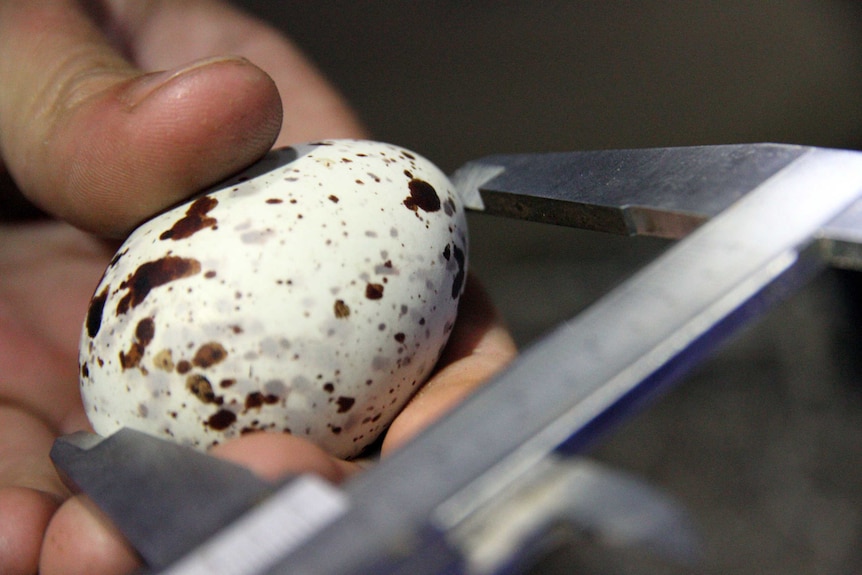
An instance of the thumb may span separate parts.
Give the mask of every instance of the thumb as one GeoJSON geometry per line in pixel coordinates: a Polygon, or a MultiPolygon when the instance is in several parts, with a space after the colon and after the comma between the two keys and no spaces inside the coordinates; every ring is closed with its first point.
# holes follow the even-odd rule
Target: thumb
{"type": "Polygon", "coordinates": [[[265,153],[277,136],[281,122],[281,103],[277,88],[268,75],[244,59],[227,57],[201,60],[170,71],[145,74],[133,67],[112,47],[74,1],[0,1],[0,129],[0,153],[21,191],[42,209],[87,230],[106,236],[120,236],[150,215],[235,172],[265,153]]]}

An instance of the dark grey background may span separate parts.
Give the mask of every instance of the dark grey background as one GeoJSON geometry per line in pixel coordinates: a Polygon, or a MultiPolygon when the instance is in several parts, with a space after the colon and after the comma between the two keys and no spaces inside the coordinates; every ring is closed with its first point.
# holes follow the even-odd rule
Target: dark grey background
{"type": "MultiPolygon", "coordinates": [[[[241,3],[290,34],[352,102],[376,138],[411,147],[450,171],[468,159],[490,153],[768,141],[847,147],[862,146],[862,10],[855,1],[799,0],[508,2],[274,2],[248,0],[241,3]]],[[[858,278],[830,272],[743,334],[685,380],[674,391],[603,444],[594,455],[668,489],[690,508],[706,535],[706,561],[698,571],[710,573],[836,574],[862,572],[862,371],[859,360],[858,278]]],[[[622,238],[477,216],[471,220],[473,267],[480,272],[520,343],[529,343],[560,320],[570,317],[665,247],[663,241],[622,238]]],[[[564,553],[548,571],[569,572],[579,560],[564,553]]]]}

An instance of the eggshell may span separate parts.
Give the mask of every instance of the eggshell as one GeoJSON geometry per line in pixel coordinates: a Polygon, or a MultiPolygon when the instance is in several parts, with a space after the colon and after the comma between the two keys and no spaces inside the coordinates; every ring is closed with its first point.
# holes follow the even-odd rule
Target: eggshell
{"type": "Polygon", "coordinates": [[[96,432],[105,435],[126,426],[202,449],[258,429],[306,437],[338,457],[354,457],[377,438],[431,373],[452,331],[467,269],[467,227],[460,200],[446,176],[425,158],[397,146],[371,141],[331,140],[274,151],[240,175],[139,226],[121,246],[96,289],[81,335],[80,380],[85,410],[96,432]]]}

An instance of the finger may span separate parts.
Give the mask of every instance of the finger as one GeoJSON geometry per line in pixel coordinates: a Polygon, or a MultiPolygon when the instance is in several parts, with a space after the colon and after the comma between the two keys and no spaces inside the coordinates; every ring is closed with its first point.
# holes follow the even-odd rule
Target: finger
{"type": "Polygon", "coordinates": [[[139,558],[121,534],[99,510],[85,496],[75,496],[66,501],[54,515],[46,532],[39,563],[39,575],[120,575],[130,573],[142,565],[139,558]]]}
{"type": "Polygon", "coordinates": [[[252,162],[267,150],[276,137],[281,121],[280,97],[272,80],[263,71],[240,58],[221,58],[196,62],[165,72],[143,75],[115,51],[73,0],[43,0],[24,2],[0,1],[0,148],[7,166],[24,194],[42,208],[89,230],[119,237],[142,219],[252,162]]]}
{"type": "Polygon", "coordinates": [[[420,390],[393,422],[384,439],[381,452],[385,455],[403,444],[464,399],[468,395],[506,366],[517,355],[516,347],[503,321],[497,313],[484,289],[474,275],[470,275],[465,292],[459,305],[459,316],[445,351],[438,364],[438,370],[420,390]]]}
{"type": "Polygon", "coordinates": [[[28,488],[14,487],[0,487],[0,515],[3,519],[0,523],[0,573],[7,575],[31,575],[38,572],[38,564],[44,533],[51,518],[59,505],[59,501],[54,497],[44,492],[28,488]]]}
{"type": "Polygon", "coordinates": [[[253,433],[217,446],[210,451],[213,455],[236,462],[247,467],[263,478],[271,480],[278,480],[288,475],[304,473],[313,473],[333,483],[340,483],[359,469],[357,464],[340,460],[331,456],[311,442],[286,434],[264,433],[253,433]]]}
{"type": "Polygon", "coordinates": [[[25,487],[46,492],[59,497],[68,496],[68,492],[58,478],[48,455],[57,434],[41,420],[22,408],[6,403],[0,403],[0,444],[0,487],[9,486],[25,487]]]}
{"type": "Polygon", "coordinates": [[[146,69],[161,69],[176,66],[178,54],[183,62],[222,53],[240,54],[264,70],[275,80],[281,94],[284,117],[283,127],[277,146],[325,138],[350,137],[365,137],[365,131],[343,99],[293,43],[280,32],[225,3],[206,0],[179,2],[172,0],[159,0],[152,2],[111,1],[106,3],[108,15],[124,45],[128,46],[135,60],[146,69]],[[195,22],[191,34],[187,22],[195,22]]]}
{"type": "Polygon", "coordinates": [[[30,575],[36,572],[44,532],[51,517],[63,498],[68,494],[56,475],[48,457],[48,452],[54,438],[53,432],[37,418],[17,407],[7,404],[0,404],[0,454],[0,548],[0,573],[30,575]]]}
{"type": "Polygon", "coordinates": [[[16,375],[0,378],[0,397],[27,408],[62,433],[83,428],[86,424],[77,383],[78,377],[77,360],[80,329],[93,289],[94,281],[104,270],[114,251],[104,243],[62,222],[44,222],[39,225],[0,227],[0,309],[0,373],[16,375]]]}

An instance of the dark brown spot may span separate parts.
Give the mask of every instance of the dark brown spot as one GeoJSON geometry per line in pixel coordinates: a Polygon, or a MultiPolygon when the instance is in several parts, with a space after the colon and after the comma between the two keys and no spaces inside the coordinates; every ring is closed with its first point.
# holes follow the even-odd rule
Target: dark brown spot
{"type": "Polygon", "coordinates": [[[330,382],[328,382],[323,385],[323,390],[328,393],[332,393],[334,390],[334,384],[330,382]]]}
{"type": "Polygon", "coordinates": [[[328,199],[334,203],[338,203],[340,201],[339,197],[333,194],[328,196],[328,199]]]}
{"type": "Polygon", "coordinates": [[[129,292],[120,300],[117,306],[117,314],[123,314],[143,302],[152,289],[174,281],[195,275],[201,271],[200,262],[194,259],[183,258],[175,256],[167,256],[158,260],[142,263],[135,272],[120,285],[120,289],[125,289],[129,292]]]}
{"type": "Polygon", "coordinates": [[[339,426],[335,426],[329,425],[330,428],[332,433],[336,435],[340,434],[342,430],[343,429],[339,426]]]}
{"type": "Polygon", "coordinates": [[[226,389],[232,386],[236,383],[236,379],[224,379],[219,383],[219,387],[223,389],[226,389]]]}
{"type": "Polygon", "coordinates": [[[89,370],[88,365],[86,362],[82,364],[81,369],[81,374],[83,378],[89,378],[89,370]]]}
{"type": "Polygon", "coordinates": [[[394,338],[397,342],[402,343],[405,341],[406,337],[404,333],[399,332],[394,335],[394,338]]]}
{"type": "Polygon", "coordinates": [[[465,255],[464,251],[460,249],[457,245],[453,244],[454,248],[454,253],[455,259],[458,265],[458,270],[453,279],[452,294],[452,299],[457,299],[460,295],[466,276],[465,255]]]}
{"type": "Polygon", "coordinates": [[[437,193],[433,186],[424,180],[413,178],[409,183],[410,195],[402,201],[406,207],[414,212],[420,209],[426,212],[435,212],[439,210],[441,206],[441,202],[437,193]]]}
{"type": "Polygon", "coordinates": [[[264,401],[264,397],[262,393],[258,392],[253,392],[246,395],[245,408],[248,409],[259,408],[263,405],[264,401]]]}
{"type": "Polygon", "coordinates": [[[334,311],[335,317],[340,319],[348,317],[350,314],[350,308],[343,300],[339,299],[334,302],[334,311]]]}
{"type": "Polygon", "coordinates": [[[350,410],[353,406],[356,400],[352,397],[341,396],[336,399],[336,403],[338,407],[337,413],[344,413],[350,410]]]}
{"type": "Polygon", "coordinates": [[[211,416],[208,420],[207,425],[212,429],[220,431],[227,428],[236,421],[236,415],[231,411],[224,409],[222,409],[211,416]]]}
{"type": "Polygon", "coordinates": [[[179,220],[175,222],[172,228],[162,233],[159,237],[162,240],[177,240],[187,238],[204,229],[215,227],[217,223],[216,219],[205,215],[209,212],[218,204],[218,200],[210,196],[203,196],[192,203],[187,210],[185,216],[179,220]]]}
{"type": "Polygon", "coordinates": [[[271,199],[267,199],[266,202],[268,204],[279,204],[283,203],[283,200],[278,198],[269,198],[271,199]]]}
{"type": "Polygon", "coordinates": [[[264,394],[260,392],[251,392],[246,397],[245,405],[246,409],[259,408],[264,404],[271,405],[277,403],[279,400],[279,396],[272,394],[264,394]]]}
{"type": "Polygon", "coordinates": [[[454,202],[451,197],[444,202],[443,207],[444,211],[446,215],[451,217],[455,214],[457,210],[454,202]]]}
{"type": "Polygon", "coordinates": [[[100,330],[103,312],[110,286],[106,286],[100,294],[92,299],[87,313],[86,324],[87,332],[90,338],[94,338],[100,330]]]}
{"type": "Polygon", "coordinates": [[[189,392],[196,396],[202,403],[216,403],[216,397],[211,384],[208,379],[201,375],[197,374],[193,374],[188,376],[186,380],[186,386],[189,392]]]}
{"type": "Polygon", "coordinates": [[[448,261],[451,257],[451,245],[447,244],[443,252],[443,257],[448,261]]]}
{"type": "Polygon", "coordinates": [[[128,248],[127,248],[121,252],[117,253],[112,259],[109,265],[111,268],[115,266],[120,260],[123,256],[127,254],[128,250],[128,248]]]}
{"type": "Polygon", "coordinates": [[[145,318],[140,321],[136,327],[135,335],[136,339],[131,345],[127,353],[120,350],[119,357],[120,363],[123,370],[134,368],[139,366],[144,354],[146,347],[153,339],[155,330],[153,318],[145,318]]]}
{"type": "Polygon", "coordinates": [[[382,284],[370,283],[366,285],[366,290],[365,292],[366,298],[373,300],[378,300],[383,297],[384,287],[382,284]]]}
{"type": "Polygon", "coordinates": [[[211,271],[207,271],[204,275],[205,278],[210,279],[215,278],[217,274],[215,271],[209,270],[211,271]]]}
{"type": "Polygon", "coordinates": [[[219,342],[209,342],[200,347],[197,351],[192,361],[193,365],[203,368],[207,368],[224,360],[228,354],[224,347],[219,342]]]}
{"type": "Polygon", "coordinates": [[[176,369],[179,374],[185,374],[190,371],[192,367],[191,363],[187,360],[181,360],[176,364],[176,369]]]}
{"type": "Polygon", "coordinates": [[[155,331],[154,319],[149,317],[141,320],[136,327],[135,335],[138,341],[145,347],[152,341],[155,331]]]}

